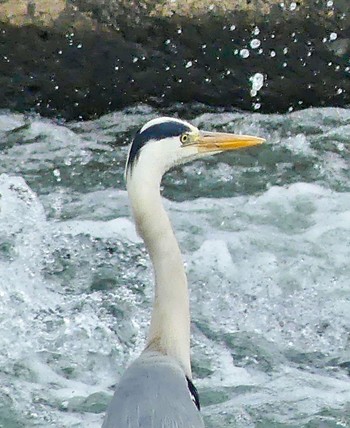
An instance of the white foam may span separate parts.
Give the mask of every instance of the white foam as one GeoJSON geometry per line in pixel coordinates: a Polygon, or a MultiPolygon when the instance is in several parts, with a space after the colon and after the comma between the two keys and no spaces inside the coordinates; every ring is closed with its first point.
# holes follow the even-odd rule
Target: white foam
{"type": "Polygon", "coordinates": [[[73,235],[86,234],[94,238],[106,239],[113,238],[124,239],[136,243],[142,242],[135,229],[134,223],[126,218],[118,218],[113,220],[102,222],[104,221],[91,221],[87,220],[75,221],[67,221],[60,225],[59,228],[63,233],[68,233],[73,235]]]}

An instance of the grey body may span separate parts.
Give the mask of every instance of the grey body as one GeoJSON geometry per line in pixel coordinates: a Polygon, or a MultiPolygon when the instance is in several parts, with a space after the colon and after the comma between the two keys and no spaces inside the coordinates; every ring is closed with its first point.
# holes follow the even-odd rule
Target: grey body
{"type": "Polygon", "coordinates": [[[115,393],[108,409],[102,428],[204,428],[204,423],[192,399],[184,372],[175,360],[159,353],[146,351],[127,369],[116,388],[115,393]]]}

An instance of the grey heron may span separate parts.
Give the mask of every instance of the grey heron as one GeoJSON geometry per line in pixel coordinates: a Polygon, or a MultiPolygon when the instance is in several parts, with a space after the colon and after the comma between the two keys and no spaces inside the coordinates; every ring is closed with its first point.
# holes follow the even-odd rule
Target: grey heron
{"type": "Polygon", "coordinates": [[[162,176],[172,167],[209,155],[229,150],[261,144],[264,140],[253,136],[201,131],[188,122],[176,118],[162,117],[147,122],[137,133],[130,147],[125,172],[128,193],[137,230],[144,241],[153,265],[155,284],[154,301],[149,334],[145,348],[140,357],[128,367],[117,386],[103,423],[103,428],[200,428],[205,426],[199,411],[200,407],[197,390],[193,384],[190,359],[190,316],[187,280],[180,250],[168,216],[162,204],[160,189],[162,176]]]}

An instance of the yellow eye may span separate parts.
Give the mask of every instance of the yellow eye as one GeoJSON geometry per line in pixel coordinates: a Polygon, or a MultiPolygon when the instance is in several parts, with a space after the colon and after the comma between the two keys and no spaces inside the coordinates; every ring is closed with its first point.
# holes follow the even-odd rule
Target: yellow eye
{"type": "Polygon", "coordinates": [[[180,140],[182,144],[186,144],[189,140],[189,135],[186,133],[185,133],[181,135],[180,140]]]}

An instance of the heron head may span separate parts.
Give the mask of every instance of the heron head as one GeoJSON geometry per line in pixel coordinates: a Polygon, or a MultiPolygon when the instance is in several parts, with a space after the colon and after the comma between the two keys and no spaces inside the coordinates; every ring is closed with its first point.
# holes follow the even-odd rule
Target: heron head
{"type": "Polygon", "coordinates": [[[225,151],[237,149],[252,146],[263,143],[264,139],[254,136],[202,131],[186,121],[174,118],[166,117],[160,117],[147,122],[136,134],[129,151],[126,167],[126,177],[132,173],[133,168],[137,165],[142,165],[155,171],[162,175],[175,165],[182,164],[201,157],[225,151]]]}

